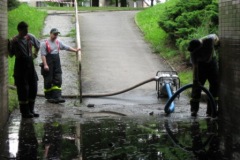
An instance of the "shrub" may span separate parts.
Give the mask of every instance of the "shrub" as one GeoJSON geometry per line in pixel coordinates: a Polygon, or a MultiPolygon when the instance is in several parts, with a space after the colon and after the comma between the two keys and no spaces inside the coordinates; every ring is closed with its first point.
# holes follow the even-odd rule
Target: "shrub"
{"type": "Polygon", "coordinates": [[[17,0],[8,0],[8,10],[11,10],[17,8],[20,4],[21,3],[17,0]]]}
{"type": "Polygon", "coordinates": [[[159,24],[160,28],[161,28],[168,34],[168,38],[171,43],[176,46],[183,55],[187,60],[189,58],[188,54],[183,54],[187,52],[186,51],[187,46],[189,42],[192,38],[199,38],[211,33],[217,33],[218,27],[218,4],[216,0],[182,0],[177,2],[175,6],[165,8],[163,15],[160,19],[159,24]]]}

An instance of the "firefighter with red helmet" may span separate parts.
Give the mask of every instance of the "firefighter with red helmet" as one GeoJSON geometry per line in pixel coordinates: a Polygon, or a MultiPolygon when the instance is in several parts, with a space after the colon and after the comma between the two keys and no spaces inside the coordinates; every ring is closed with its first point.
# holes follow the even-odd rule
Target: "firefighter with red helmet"
{"type": "Polygon", "coordinates": [[[20,111],[22,115],[23,118],[28,118],[39,117],[39,114],[35,113],[34,110],[35,101],[37,93],[37,89],[38,85],[37,83],[38,79],[35,69],[33,59],[36,58],[38,52],[40,47],[40,42],[36,39],[34,35],[28,33],[28,24],[23,21],[18,24],[17,28],[18,32],[18,35],[13,38],[13,39],[9,41],[8,49],[9,51],[9,56],[11,57],[15,56],[14,75],[15,84],[17,89],[18,98],[20,111]],[[33,54],[32,47],[36,48],[34,53],[33,54]]]}
{"type": "Polygon", "coordinates": [[[79,48],[73,48],[65,44],[61,41],[57,39],[57,38],[60,33],[57,28],[52,28],[50,32],[50,38],[44,41],[41,45],[40,49],[42,62],[41,67],[41,74],[43,75],[44,81],[44,90],[45,98],[51,103],[64,103],[65,101],[66,100],[62,98],[62,88],[61,90],[62,82],[62,74],[61,63],[59,53],[60,50],[65,50],[73,52],[77,52],[81,49],[79,48]]]}

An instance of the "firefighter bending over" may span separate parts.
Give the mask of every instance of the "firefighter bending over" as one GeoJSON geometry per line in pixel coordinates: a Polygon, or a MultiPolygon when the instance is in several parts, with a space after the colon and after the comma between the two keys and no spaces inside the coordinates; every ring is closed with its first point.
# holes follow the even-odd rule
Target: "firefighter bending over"
{"type": "Polygon", "coordinates": [[[62,83],[62,72],[60,59],[59,52],[61,50],[65,50],[73,52],[76,52],[80,50],[80,48],[73,48],[64,44],[64,43],[57,39],[58,36],[60,32],[56,28],[52,28],[50,32],[50,38],[46,40],[41,44],[41,49],[40,47],[42,61],[41,70],[41,74],[43,75],[44,81],[44,88],[45,98],[51,103],[63,103],[66,101],[62,97],[61,87],[62,83]]]}
{"type": "MultiPolygon", "coordinates": [[[[211,34],[199,39],[195,39],[191,41],[190,41],[188,49],[189,53],[190,52],[192,64],[193,64],[193,84],[195,84],[192,89],[191,100],[190,99],[191,111],[191,115],[195,117],[196,116],[199,109],[199,104],[201,96],[201,90],[198,86],[198,84],[204,86],[204,85],[207,79],[209,83],[209,90],[215,100],[215,101],[217,105],[218,100],[219,80],[219,73],[218,64],[216,56],[216,50],[215,50],[219,45],[219,39],[217,35],[215,34],[211,34]]],[[[207,110],[206,112],[207,116],[211,116],[211,109],[210,102],[208,99],[207,106],[207,110]]]]}

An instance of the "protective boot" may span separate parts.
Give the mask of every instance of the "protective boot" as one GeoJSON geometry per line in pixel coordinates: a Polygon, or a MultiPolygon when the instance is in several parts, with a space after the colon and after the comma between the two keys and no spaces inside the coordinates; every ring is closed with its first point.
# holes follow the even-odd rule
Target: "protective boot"
{"type": "Polygon", "coordinates": [[[59,103],[64,103],[65,101],[66,100],[62,98],[62,94],[61,90],[58,90],[57,95],[58,104],[59,103]]]}
{"type": "Polygon", "coordinates": [[[23,119],[24,118],[33,118],[34,117],[33,114],[30,113],[29,106],[28,104],[20,104],[20,111],[23,119]]]}
{"type": "Polygon", "coordinates": [[[34,108],[35,103],[36,102],[33,101],[29,102],[29,105],[30,113],[33,114],[34,117],[39,117],[39,114],[35,113],[34,108]]]}
{"type": "MultiPolygon", "coordinates": [[[[206,116],[208,117],[212,116],[212,107],[209,99],[207,102],[207,107],[206,116]]],[[[217,109],[218,102],[219,101],[215,100],[216,108],[217,109]]],[[[216,116],[215,114],[214,116],[216,116]]]]}
{"type": "Polygon", "coordinates": [[[47,102],[54,103],[64,103],[65,101],[66,100],[62,98],[61,94],[61,90],[52,90],[52,98],[47,100],[49,101],[47,102]]]}
{"type": "Polygon", "coordinates": [[[199,109],[199,101],[190,100],[191,110],[191,116],[196,117],[197,115],[197,113],[199,109]]]}
{"type": "Polygon", "coordinates": [[[45,98],[47,99],[51,99],[52,97],[52,91],[48,91],[46,92],[45,90],[44,95],[45,93],[45,98]]]}

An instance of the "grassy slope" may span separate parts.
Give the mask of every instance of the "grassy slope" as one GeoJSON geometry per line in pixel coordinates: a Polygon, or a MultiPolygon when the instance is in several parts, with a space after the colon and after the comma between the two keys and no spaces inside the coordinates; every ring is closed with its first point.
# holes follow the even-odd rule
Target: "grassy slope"
{"type": "MultiPolygon", "coordinates": [[[[18,8],[8,12],[8,37],[11,38],[18,34],[17,29],[17,25],[20,21],[24,21],[28,23],[29,27],[29,32],[33,34],[37,37],[40,37],[42,29],[44,24],[44,20],[47,14],[46,12],[40,11],[34,8],[32,8],[24,4],[19,7],[18,8]]],[[[17,102],[16,91],[9,90],[9,110],[11,111],[17,106],[17,102]]],[[[8,60],[9,66],[9,84],[13,84],[14,82],[14,80],[12,76],[13,74],[13,70],[14,66],[15,58],[9,58],[9,62],[8,60]]]]}
{"type": "MultiPolygon", "coordinates": [[[[174,5],[180,0],[170,0],[165,3],[156,5],[156,6],[147,9],[137,14],[135,19],[137,24],[144,34],[147,41],[150,42],[155,52],[160,53],[161,56],[165,58],[169,61],[172,62],[181,61],[181,57],[180,56],[176,56],[178,51],[168,45],[167,40],[166,42],[167,33],[160,28],[158,24],[159,19],[163,16],[163,10],[167,7],[169,7],[174,5]]],[[[192,71],[186,70],[179,74],[181,81],[182,85],[186,84],[191,83],[192,79],[192,71]]],[[[175,68],[179,68],[175,66],[174,66],[173,62],[172,64],[175,68]]]]}

